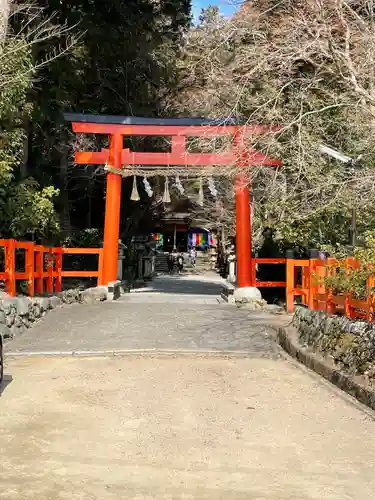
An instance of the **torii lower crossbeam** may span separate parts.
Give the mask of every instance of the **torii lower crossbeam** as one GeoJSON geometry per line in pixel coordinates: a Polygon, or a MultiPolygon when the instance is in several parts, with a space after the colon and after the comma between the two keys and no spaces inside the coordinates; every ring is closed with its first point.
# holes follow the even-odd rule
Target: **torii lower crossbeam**
{"type": "Polygon", "coordinates": [[[249,187],[245,169],[251,165],[280,166],[281,162],[267,157],[261,153],[247,148],[245,144],[249,137],[269,132],[270,128],[259,126],[241,126],[203,119],[169,119],[67,114],[64,118],[72,123],[73,132],[80,133],[105,134],[110,137],[110,147],[97,152],[76,152],[75,157],[76,164],[107,164],[111,171],[107,173],[106,204],[104,236],[104,259],[102,283],[107,284],[116,280],[120,218],[121,188],[121,170],[123,166],[142,165],[146,166],[179,165],[195,167],[237,165],[237,170],[235,187],[236,193],[236,235],[237,257],[237,284],[239,288],[255,286],[255,277],[252,272],[251,257],[251,221],[249,187]],[[133,152],[123,146],[123,136],[171,136],[172,150],[166,153],[154,153],[133,152]],[[233,138],[232,145],[227,152],[215,153],[188,153],[186,146],[186,137],[202,137],[229,136],[233,138]]]}

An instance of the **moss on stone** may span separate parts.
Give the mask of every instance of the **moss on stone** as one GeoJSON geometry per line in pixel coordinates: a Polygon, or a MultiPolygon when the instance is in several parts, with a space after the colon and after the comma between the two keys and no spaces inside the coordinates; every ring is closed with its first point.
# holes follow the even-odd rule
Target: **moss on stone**
{"type": "Polygon", "coordinates": [[[293,320],[293,324],[297,328],[300,344],[311,347],[312,349],[332,358],[337,365],[343,370],[352,375],[365,375],[370,381],[375,382],[375,325],[369,323],[365,321],[352,321],[345,317],[332,316],[320,311],[312,311],[300,306],[295,312],[293,320]]]}

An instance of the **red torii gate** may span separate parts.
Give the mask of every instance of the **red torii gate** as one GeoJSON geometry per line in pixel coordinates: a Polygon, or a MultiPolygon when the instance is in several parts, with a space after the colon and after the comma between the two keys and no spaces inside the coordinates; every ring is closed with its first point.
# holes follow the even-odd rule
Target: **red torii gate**
{"type": "Polygon", "coordinates": [[[117,267],[122,176],[112,171],[121,169],[123,165],[147,165],[151,166],[172,165],[191,166],[196,167],[228,165],[235,164],[238,169],[235,184],[236,212],[237,284],[239,288],[255,286],[251,262],[251,220],[249,186],[248,180],[243,167],[251,165],[281,166],[281,162],[267,157],[261,153],[245,148],[245,139],[252,135],[261,135],[271,129],[263,126],[249,126],[225,125],[221,122],[203,119],[167,119],[75,114],[64,114],[65,120],[72,122],[73,132],[78,133],[105,134],[110,138],[109,149],[103,149],[99,152],[75,152],[75,160],[77,164],[105,164],[112,168],[107,174],[104,240],[104,259],[102,284],[106,285],[117,279],[117,267]],[[123,136],[167,136],[172,138],[171,153],[157,152],[148,153],[131,151],[123,147],[123,136]],[[233,136],[233,147],[228,151],[220,153],[190,153],[186,151],[186,137],[202,137],[233,136]]]}

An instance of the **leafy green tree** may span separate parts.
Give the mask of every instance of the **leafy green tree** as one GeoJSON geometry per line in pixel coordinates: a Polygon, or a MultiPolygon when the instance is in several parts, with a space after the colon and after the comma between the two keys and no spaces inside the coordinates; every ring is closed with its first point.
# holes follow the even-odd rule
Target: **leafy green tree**
{"type": "MultiPolygon", "coordinates": [[[[48,238],[58,231],[58,226],[55,215],[53,199],[58,192],[50,185],[41,190],[34,179],[20,179],[19,172],[19,167],[23,160],[25,136],[24,122],[31,116],[32,108],[27,98],[31,80],[37,68],[33,61],[32,52],[32,46],[42,37],[49,37],[40,25],[34,25],[34,31],[31,35],[26,32],[16,33],[13,28],[11,20],[6,19],[3,29],[3,38],[0,45],[0,202],[0,233],[2,237],[31,238],[48,238]]],[[[33,20],[27,8],[20,4],[19,9],[13,10],[13,15],[23,16],[25,23],[33,20]]],[[[9,8],[0,12],[9,14],[9,8]]]]}

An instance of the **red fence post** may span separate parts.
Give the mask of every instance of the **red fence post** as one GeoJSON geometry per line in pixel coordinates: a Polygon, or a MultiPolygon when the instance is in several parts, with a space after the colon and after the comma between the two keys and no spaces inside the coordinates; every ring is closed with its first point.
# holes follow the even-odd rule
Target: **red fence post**
{"type": "Polygon", "coordinates": [[[103,253],[104,255],[103,249],[99,249],[98,256],[98,279],[97,284],[98,286],[102,286],[104,283],[103,269],[104,265],[103,258],[103,253]]]}
{"type": "Polygon", "coordinates": [[[62,267],[63,263],[62,248],[56,248],[55,251],[55,291],[57,292],[61,292],[62,290],[62,267]]]}
{"type": "MultiPolygon", "coordinates": [[[[326,306],[326,310],[328,314],[334,314],[335,312],[335,307],[333,301],[333,295],[332,290],[333,289],[329,288],[326,291],[327,299],[326,306]]],[[[326,276],[331,276],[335,273],[333,267],[335,263],[335,259],[333,258],[327,258],[326,263],[326,276]]]]}
{"type": "Polygon", "coordinates": [[[54,259],[53,255],[52,250],[53,249],[50,248],[46,249],[47,257],[47,264],[46,262],[47,268],[47,286],[46,286],[48,294],[52,294],[54,290],[54,276],[53,278],[54,270],[54,259]]]}
{"type": "Polygon", "coordinates": [[[326,311],[327,305],[327,296],[325,284],[324,280],[326,273],[326,256],[322,257],[319,257],[316,262],[316,269],[317,283],[315,299],[315,306],[316,310],[322,310],[326,311]]]}
{"type": "Polygon", "coordinates": [[[372,275],[368,278],[367,283],[367,303],[368,307],[367,312],[367,321],[371,322],[374,318],[374,297],[373,290],[375,286],[375,280],[374,275],[372,275]]]}
{"type": "Polygon", "coordinates": [[[292,250],[288,250],[286,253],[287,262],[286,260],[286,292],[287,312],[291,314],[294,310],[294,299],[295,277],[295,266],[294,253],[292,250]]]}
{"type": "Polygon", "coordinates": [[[317,309],[316,305],[317,283],[317,279],[318,279],[316,275],[318,256],[319,255],[317,250],[313,249],[314,250],[310,250],[308,272],[308,305],[309,309],[313,310],[317,309]]]}
{"type": "Polygon", "coordinates": [[[5,271],[7,275],[6,283],[6,287],[7,293],[11,296],[16,296],[16,290],[15,267],[15,243],[16,243],[14,239],[9,239],[11,240],[7,240],[5,248],[5,271]]]}
{"type": "Polygon", "coordinates": [[[310,293],[310,282],[309,265],[304,264],[306,265],[302,265],[301,271],[302,277],[302,289],[306,292],[302,294],[302,302],[305,306],[309,307],[310,293]]]}
{"type": "Polygon", "coordinates": [[[35,278],[34,273],[35,259],[34,254],[35,256],[35,247],[34,243],[28,243],[26,250],[25,269],[27,277],[28,285],[28,295],[32,297],[35,295],[35,284],[34,280],[35,278]]]}
{"type": "Polygon", "coordinates": [[[44,275],[44,247],[39,245],[35,247],[36,272],[35,274],[36,276],[36,292],[40,295],[42,295],[44,286],[43,287],[44,275]]]}
{"type": "Polygon", "coordinates": [[[257,286],[257,273],[256,275],[257,270],[257,266],[256,259],[251,258],[251,280],[252,286],[257,286]]]}
{"type": "MultiPolygon", "coordinates": [[[[345,301],[344,306],[345,314],[348,318],[352,318],[351,299],[351,293],[346,293],[345,296],[345,301]]],[[[345,261],[345,270],[347,274],[350,274],[351,269],[352,259],[348,257],[345,261]]]]}

